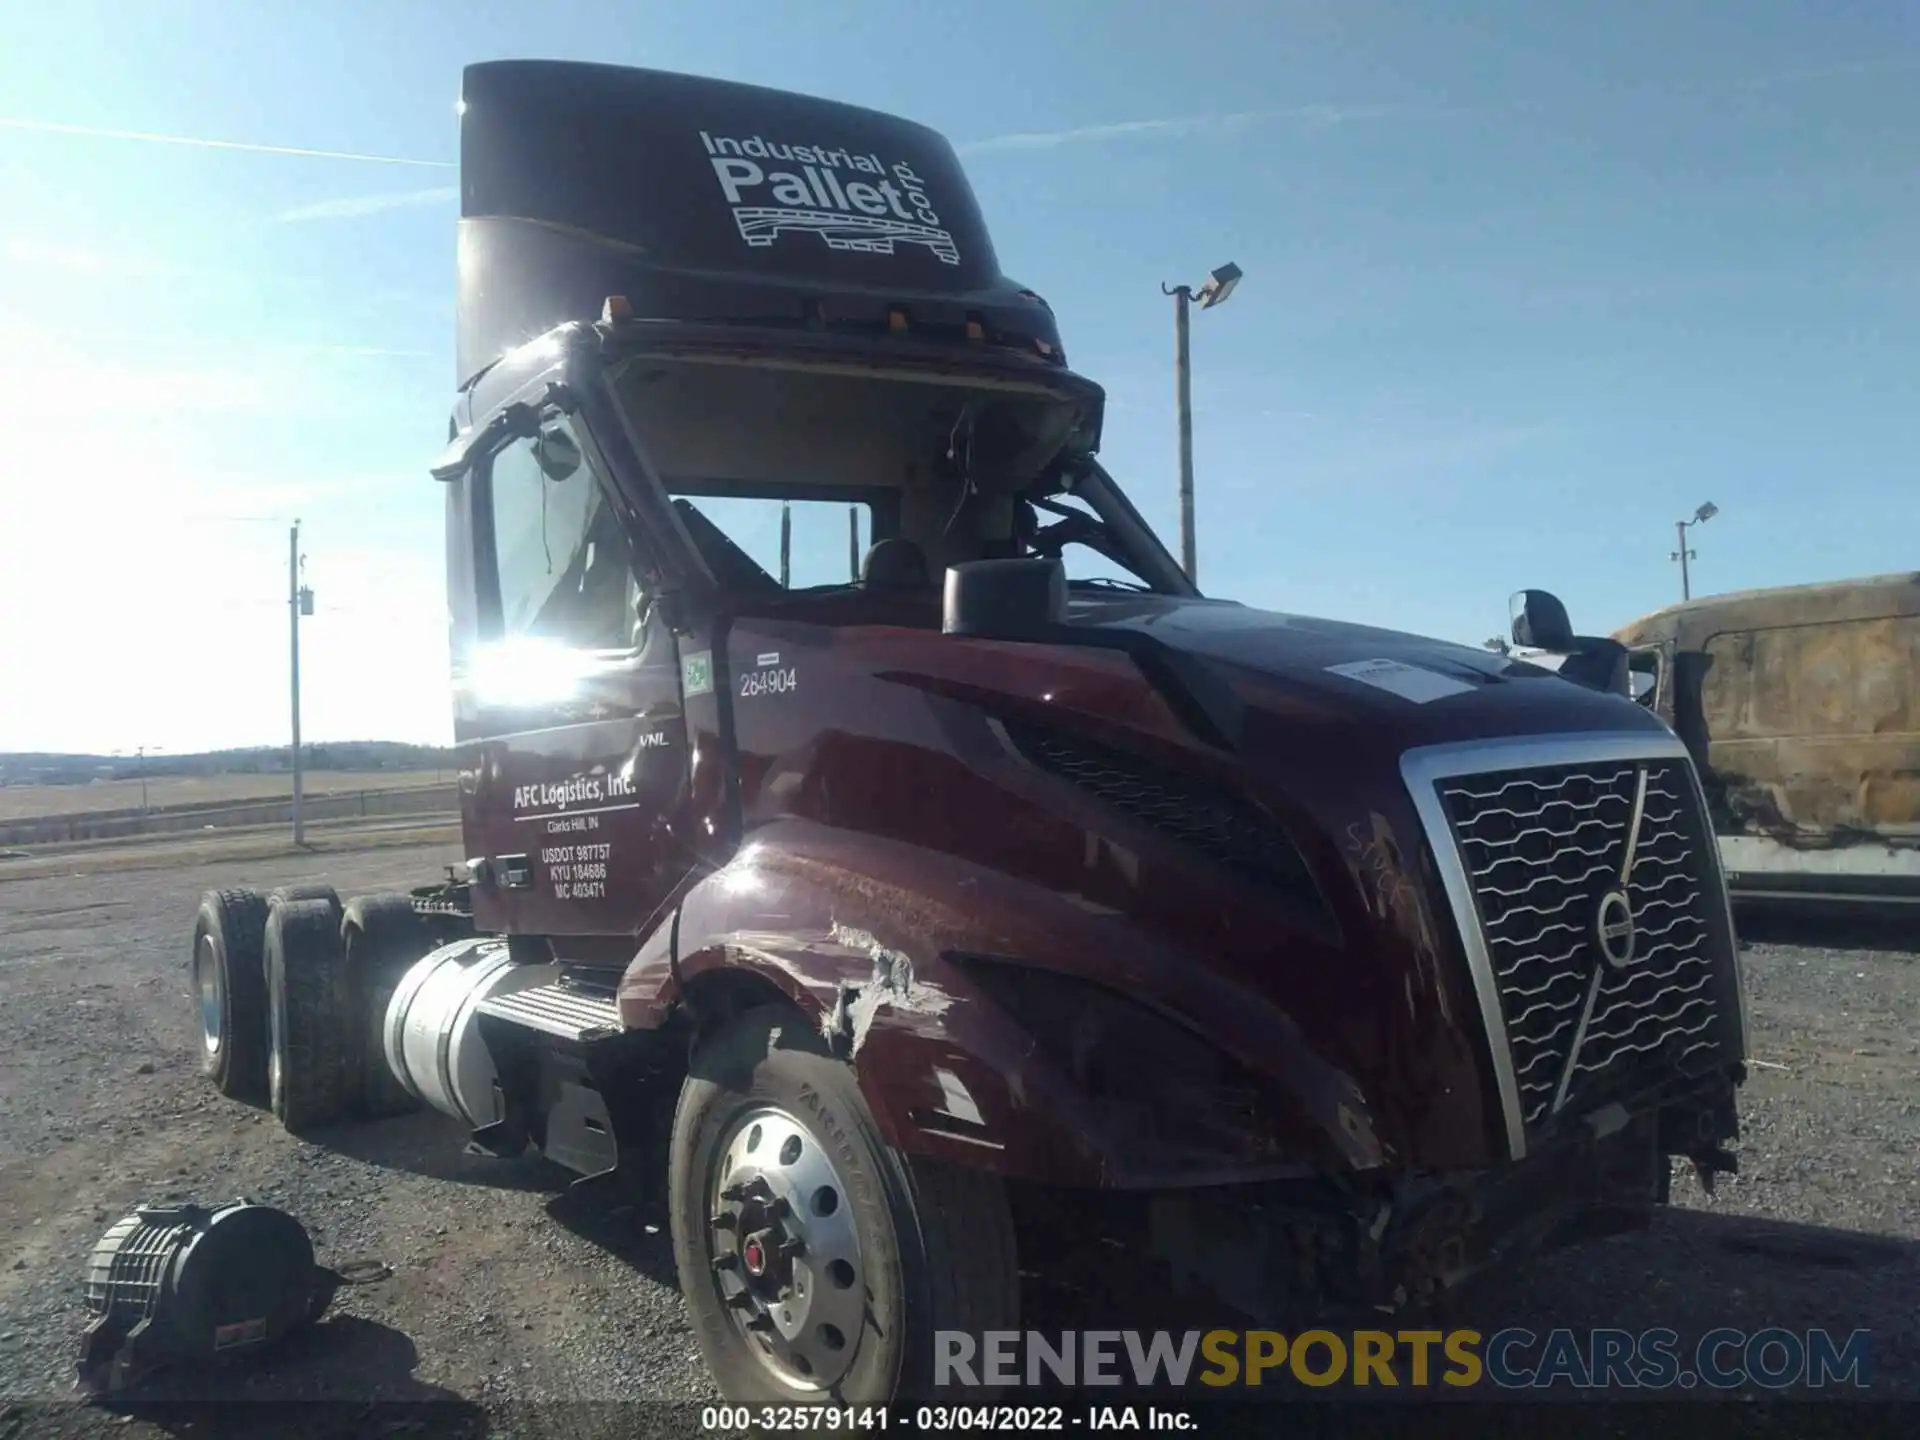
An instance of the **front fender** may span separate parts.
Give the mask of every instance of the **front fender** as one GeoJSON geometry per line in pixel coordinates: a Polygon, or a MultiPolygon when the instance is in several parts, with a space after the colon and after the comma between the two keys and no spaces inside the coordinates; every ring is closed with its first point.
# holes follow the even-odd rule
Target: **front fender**
{"type": "Polygon", "coordinates": [[[781,820],[758,829],[732,862],[695,883],[626,971],[618,995],[628,1028],[655,1028],[708,978],[728,971],[750,973],[779,990],[854,1068],[859,1086],[887,1143],[905,1152],[1051,1184],[1129,1188],[1212,1183],[1378,1166],[1385,1155],[1366,1100],[1350,1077],[1323,1061],[1285,1015],[1108,911],[1012,877],[916,847],[797,820],[781,820]],[[1254,1071],[1276,1100],[1255,1164],[1244,1145],[1168,1170],[1163,1157],[1148,1154],[1123,1113],[1078,1082],[1016,1015],[982,988],[981,962],[989,960],[1039,969],[1142,1003],[1254,1071]]]}

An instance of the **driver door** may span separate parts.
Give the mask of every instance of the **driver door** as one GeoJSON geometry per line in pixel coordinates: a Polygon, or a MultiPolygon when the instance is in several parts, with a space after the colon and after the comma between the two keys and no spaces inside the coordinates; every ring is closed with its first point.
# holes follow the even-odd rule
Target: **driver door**
{"type": "Polygon", "coordinates": [[[687,737],[675,640],[641,589],[635,558],[605,477],[597,474],[573,418],[549,408],[536,435],[511,440],[477,463],[467,493],[476,632],[456,684],[468,786],[463,798],[477,921],[485,930],[551,936],[631,936],[644,930],[688,866],[674,824],[688,804],[687,737]]]}

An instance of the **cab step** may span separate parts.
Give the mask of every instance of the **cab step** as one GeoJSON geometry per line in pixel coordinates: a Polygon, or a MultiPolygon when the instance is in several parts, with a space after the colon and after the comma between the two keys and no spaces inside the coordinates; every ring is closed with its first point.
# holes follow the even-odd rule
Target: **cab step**
{"type": "Polygon", "coordinates": [[[593,991],[564,980],[484,1000],[477,1008],[479,1014],[577,1044],[587,1044],[618,1035],[622,1029],[616,1001],[612,993],[593,991]]]}

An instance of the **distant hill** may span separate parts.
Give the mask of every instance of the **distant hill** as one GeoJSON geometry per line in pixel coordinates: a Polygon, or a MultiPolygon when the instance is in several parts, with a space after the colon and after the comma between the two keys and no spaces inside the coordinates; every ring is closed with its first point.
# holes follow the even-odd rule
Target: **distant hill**
{"type": "MultiPolygon", "coordinates": [[[[290,747],[258,747],[189,754],[148,753],[143,761],[134,755],[108,755],[0,752],[0,785],[40,785],[85,784],[100,780],[133,779],[143,772],[150,779],[172,776],[284,773],[291,769],[290,747]]],[[[386,741],[348,741],[303,745],[303,768],[310,771],[426,771],[455,768],[453,749],[386,741]]]]}

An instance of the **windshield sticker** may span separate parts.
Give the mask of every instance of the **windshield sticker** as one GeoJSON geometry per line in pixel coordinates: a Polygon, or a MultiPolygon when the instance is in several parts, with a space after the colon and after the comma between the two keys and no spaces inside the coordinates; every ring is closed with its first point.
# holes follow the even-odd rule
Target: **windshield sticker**
{"type": "Polygon", "coordinates": [[[1326,667],[1329,672],[1397,695],[1415,703],[1423,704],[1473,690],[1472,685],[1431,670],[1388,659],[1374,659],[1326,667]]]}
{"type": "Polygon", "coordinates": [[[905,161],[886,165],[878,155],[812,145],[768,142],[757,134],[743,139],[700,132],[700,137],[741,237],[750,248],[765,249],[784,232],[815,233],[830,250],[894,256],[897,242],[925,246],[946,265],[959,265],[960,254],[951,233],[943,227],[923,181],[905,161]]]}
{"type": "Polygon", "coordinates": [[[713,691],[712,659],[710,651],[699,651],[684,656],[682,662],[684,697],[689,698],[709,694],[713,691]]]}

